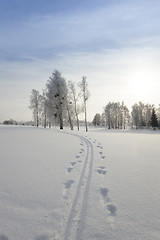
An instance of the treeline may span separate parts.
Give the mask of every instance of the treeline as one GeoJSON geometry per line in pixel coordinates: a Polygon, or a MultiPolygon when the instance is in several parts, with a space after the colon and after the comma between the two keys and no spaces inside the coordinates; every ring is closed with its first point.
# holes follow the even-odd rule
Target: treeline
{"type": "Polygon", "coordinates": [[[87,122],[87,118],[86,103],[89,97],[88,85],[86,77],[82,77],[82,80],[77,84],[71,81],[66,81],[64,77],[62,77],[60,72],[56,69],[51,75],[48,80],[42,94],[40,94],[38,90],[33,89],[30,96],[30,104],[29,108],[32,109],[34,121],[36,126],[42,125],[46,128],[48,126],[50,127],[54,125],[59,125],[60,129],[63,129],[64,125],[70,125],[71,130],[73,130],[74,125],[77,125],[77,129],[79,130],[79,114],[84,112],[84,116],[86,132],[88,129],[87,122]]]}
{"type": "Polygon", "coordinates": [[[0,124],[7,125],[25,125],[30,126],[34,125],[33,121],[18,121],[11,119],[7,120],[5,120],[1,123],[0,124]]]}
{"type": "Polygon", "coordinates": [[[122,103],[116,102],[110,102],[105,106],[104,111],[101,115],[97,113],[94,117],[92,123],[96,126],[104,126],[108,128],[109,129],[125,129],[126,127],[137,128],[135,129],[142,128],[147,128],[147,129],[152,127],[155,131],[156,128],[160,128],[160,103],[158,108],[155,108],[155,106],[150,104],[145,104],[141,102],[137,103],[135,103],[132,107],[131,111],[130,113],[126,105],[124,105],[123,101],[122,103]]]}

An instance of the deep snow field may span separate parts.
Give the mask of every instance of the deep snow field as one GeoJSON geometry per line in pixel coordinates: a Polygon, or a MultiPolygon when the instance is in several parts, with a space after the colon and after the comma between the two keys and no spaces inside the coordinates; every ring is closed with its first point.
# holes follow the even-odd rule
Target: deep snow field
{"type": "Polygon", "coordinates": [[[79,132],[75,131],[65,130],[36,128],[32,127],[8,127],[0,126],[0,240],[103,240],[160,240],[160,131],[134,130],[109,130],[92,128],[86,133],[83,129],[79,132]]]}

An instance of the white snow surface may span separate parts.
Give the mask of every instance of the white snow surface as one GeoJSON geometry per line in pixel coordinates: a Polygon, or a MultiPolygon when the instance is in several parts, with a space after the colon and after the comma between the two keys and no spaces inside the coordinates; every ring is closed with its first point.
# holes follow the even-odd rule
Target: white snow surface
{"type": "Polygon", "coordinates": [[[156,240],[160,239],[160,131],[130,130],[110,130],[94,128],[90,129],[87,133],[84,130],[78,131],[36,128],[32,127],[1,127],[0,128],[0,240],[96,240],[156,240]]]}

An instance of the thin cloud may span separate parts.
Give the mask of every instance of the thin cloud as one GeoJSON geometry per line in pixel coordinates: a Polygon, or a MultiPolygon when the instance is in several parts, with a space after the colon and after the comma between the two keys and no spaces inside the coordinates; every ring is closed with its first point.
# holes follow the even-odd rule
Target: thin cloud
{"type": "MultiPolygon", "coordinates": [[[[66,54],[73,51],[75,52],[79,51],[97,52],[103,49],[117,49],[137,45],[143,39],[150,39],[150,44],[152,44],[152,39],[159,37],[159,33],[157,30],[160,26],[159,16],[157,13],[157,9],[151,3],[144,1],[140,3],[132,3],[129,1],[123,1],[118,4],[96,9],[89,12],[73,12],[61,15],[38,15],[31,17],[27,20],[17,25],[11,26],[6,28],[2,28],[1,32],[0,47],[5,50],[1,57],[11,61],[15,61],[28,60],[27,56],[45,59],[50,58],[54,55],[65,52],[66,54]]],[[[143,44],[148,45],[147,41],[143,44]]]]}

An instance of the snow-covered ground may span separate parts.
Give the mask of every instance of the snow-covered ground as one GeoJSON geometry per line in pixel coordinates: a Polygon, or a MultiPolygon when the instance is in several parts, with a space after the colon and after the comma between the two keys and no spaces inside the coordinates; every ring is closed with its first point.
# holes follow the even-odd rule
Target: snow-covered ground
{"type": "Polygon", "coordinates": [[[117,131],[92,128],[87,134],[83,130],[79,132],[66,130],[61,131],[56,129],[46,129],[30,127],[1,127],[0,128],[0,240],[102,240],[145,240],[160,240],[160,219],[159,215],[160,211],[160,131],[141,131],[133,130],[117,131]]]}

